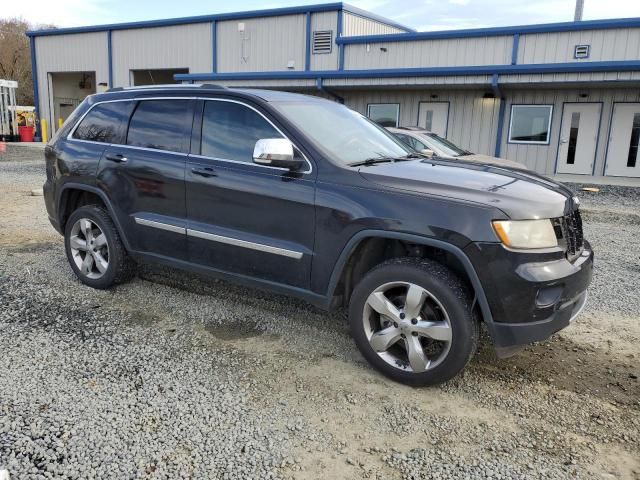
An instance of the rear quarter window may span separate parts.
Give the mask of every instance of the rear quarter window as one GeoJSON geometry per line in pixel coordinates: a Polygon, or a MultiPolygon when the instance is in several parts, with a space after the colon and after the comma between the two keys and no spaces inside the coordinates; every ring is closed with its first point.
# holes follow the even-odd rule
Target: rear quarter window
{"type": "Polygon", "coordinates": [[[124,143],[124,134],[134,103],[130,101],[119,101],[99,104],[93,107],[85,117],[81,121],[73,133],[72,138],[80,140],[90,141],[102,143],[124,143]]]}

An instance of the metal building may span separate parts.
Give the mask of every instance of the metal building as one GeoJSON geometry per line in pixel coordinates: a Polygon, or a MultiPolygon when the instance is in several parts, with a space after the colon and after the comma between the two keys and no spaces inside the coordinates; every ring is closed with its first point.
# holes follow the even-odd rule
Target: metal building
{"type": "Polygon", "coordinates": [[[111,87],[173,82],[214,82],[222,85],[273,88],[323,95],[336,99],[386,125],[421,125],[472,151],[511,158],[541,173],[640,177],[640,18],[588,21],[451,31],[419,32],[342,3],[326,4],[164,20],[30,32],[35,94],[39,115],[53,130],[87,94],[111,87]]]}

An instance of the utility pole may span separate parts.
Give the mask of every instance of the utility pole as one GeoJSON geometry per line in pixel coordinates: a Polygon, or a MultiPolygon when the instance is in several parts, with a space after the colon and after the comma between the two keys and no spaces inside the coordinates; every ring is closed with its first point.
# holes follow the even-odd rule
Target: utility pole
{"type": "Polygon", "coordinates": [[[576,0],[575,12],[574,17],[574,21],[578,22],[582,20],[583,14],[584,4],[584,0],[576,0]]]}

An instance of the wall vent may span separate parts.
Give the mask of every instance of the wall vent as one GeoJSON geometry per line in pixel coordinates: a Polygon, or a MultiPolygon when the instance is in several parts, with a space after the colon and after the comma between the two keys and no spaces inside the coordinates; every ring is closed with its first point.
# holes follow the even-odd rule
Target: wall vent
{"type": "Polygon", "coordinates": [[[574,58],[577,59],[582,59],[589,58],[590,50],[590,45],[576,45],[574,49],[574,58]]]}
{"type": "Polygon", "coordinates": [[[332,41],[333,33],[330,29],[325,31],[313,31],[313,54],[328,54],[332,52],[332,41]]]}

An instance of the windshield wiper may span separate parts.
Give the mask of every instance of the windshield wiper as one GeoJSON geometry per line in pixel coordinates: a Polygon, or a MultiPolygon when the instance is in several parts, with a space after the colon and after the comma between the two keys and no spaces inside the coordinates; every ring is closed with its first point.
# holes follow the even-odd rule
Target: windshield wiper
{"type": "Polygon", "coordinates": [[[411,153],[407,155],[400,157],[383,157],[385,156],[369,158],[361,161],[354,162],[347,165],[351,167],[360,166],[367,166],[374,165],[380,163],[392,163],[397,162],[404,161],[417,158],[426,158],[422,155],[417,153],[411,153]]]}

